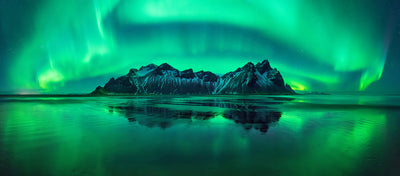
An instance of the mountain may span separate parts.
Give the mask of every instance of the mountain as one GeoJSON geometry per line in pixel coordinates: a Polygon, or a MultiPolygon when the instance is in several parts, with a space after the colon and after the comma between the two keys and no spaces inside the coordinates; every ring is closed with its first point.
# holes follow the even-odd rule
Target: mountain
{"type": "Polygon", "coordinates": [[[250,62],[232,72],[220,76],[208,71],[203,71],[195,72],[191,69],[180,71],[165,63],[158,66],[154,64],[150,64],[139,69],[130,69],[129,73],[116,79],[112,78],[106,83],[104,87],[98,86],[91,94],[95,95],[114,94],[154,95],[166,95],[201,94],[205,95],[210,94],[296,94],[289,85],[285,85],[282,77],[280,73],[276,68],[272,69],[267,59],[260,63],[254,64],[250,62]]]}

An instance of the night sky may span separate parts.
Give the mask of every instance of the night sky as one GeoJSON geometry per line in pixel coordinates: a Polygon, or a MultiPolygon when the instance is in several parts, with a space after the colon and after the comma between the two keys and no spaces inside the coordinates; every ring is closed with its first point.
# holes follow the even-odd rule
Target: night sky
{"type": "Polygon", "coordinates": [[[0,93],[86,93],[91,91],[98,85],[104,85],[109,78],[125,74],[131,69],[152,63],[159,64],[166,62],[180,70],[191,68],[195,71],[206,70],[221,74],[232,71],[248,62],[259,62],[266,59],[281,72],[286,82],[299,91],[352,91],[385,92],[400,91],[399,77],[400,73],[400,2],[395,0],[326,0],[322,1],[304,0],[142,0],[0,0],[0,77],[0,93]]]}

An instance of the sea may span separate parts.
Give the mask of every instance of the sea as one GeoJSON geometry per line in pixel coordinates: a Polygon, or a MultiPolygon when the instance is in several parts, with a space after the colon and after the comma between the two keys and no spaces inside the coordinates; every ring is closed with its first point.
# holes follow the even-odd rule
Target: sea
{"type": "Polygon", "coordinates": [[[0,96],[0,176],[15,175],[58,175],[109,175],[180,176],[247,175],[251,176],[284,175],[400,175],[400,95],[256,95],[184,96],[11,96],[0,96]]]}

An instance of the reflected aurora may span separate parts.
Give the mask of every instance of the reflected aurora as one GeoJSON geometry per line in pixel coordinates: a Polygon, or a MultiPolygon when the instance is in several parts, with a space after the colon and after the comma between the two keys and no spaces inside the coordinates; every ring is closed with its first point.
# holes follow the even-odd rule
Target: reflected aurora
{"type": "Polygon", "coordinates": [[[0,172],[4,175],[22,175],[34,172],[40,175],[53,175],[59,173],[66,175],[83,173],[99,175],[109,175],[113,173],[118,175],[148,173],[163,173],[167,175],[187,175],[196,170],[217,175],[241,175],[248,173],[255,175],[266,174],[273,175],[277,172],[283,175],[322,175],[328,173],[332,175],[363,175],[367,173],[375,175],[385,175],[388,171],[395,174],[397,170],[392,170],[399,159],[394,154],[398,149],[398,120],[399,111],[387,107],[399,105],[399,97],[345,96],[332,99],[329,94],[319,96],[250,96],[184,97],[179,98],[157,97],[134,98],[118,97],[11,97],[0,99],[0,132],[0,155],[0,172]],[[262,112],[269,111],[283,112],[278,121],[270,123],[270,127],[266,133],[254,127],[266,114],[262,112]],[[231,119],[225,114],[230,111],[238,111],[244,119],[231,119]],[[247,118],[248,124],[236,123],[247,118]],[[170,104],[183,106],[160,106],[170,104]],[[336,105],[341,102],[349,106],[336,105]],[[202,108],[197,107],[202,104],[202,108]]]}

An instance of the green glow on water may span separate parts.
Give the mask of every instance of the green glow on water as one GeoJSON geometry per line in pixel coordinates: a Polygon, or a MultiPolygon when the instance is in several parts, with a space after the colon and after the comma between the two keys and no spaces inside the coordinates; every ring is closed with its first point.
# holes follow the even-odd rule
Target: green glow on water
{"type": "Polygon", "coordinates": [[[203,171],[197,175],[208,173],[238,175],[248,174],[255,175],[263,174],[302,175],[319,175],[327,173],[334,175],[348,174],[353,175],[369,173],[378,176],[397,165],[391,165],[399,159],[392,152],[397,152],[399,113],[396,109],[387,108],[387,106],[399,106],[399,97],[368,97],[346,96],[333,98],[329,96],[279,96],[275,97],[257,96],[221,96],[217,97],[180,97],[176,98],[160,97],[129,98],[125,97],[44,97],[13,97],[0,99],[0,163],[0,173],[12,171],[18,176],[34,172],[40,175],[69,175],[74,174],[107,175],[114,174],[123,175],[132,174],[147,175],[151,173],[167,175],[186,175],[196,170],[203,171]],[[270,116],[272,112],[282,114],[278,121],[270,123],[268,131],[264,133],[253,127],[260,125],[261,117],[270,116]],[[230,110],[233,115],[239,115],[240,119],[229,119],[226,115],[230,110]],[[212,113],[200,118],[194,118],[194,114],[205,113],[212,113]],[[189,111],[190,118],[175,115],[189,111]],[[248,123],[237,123],[246,118],[248,123]],[[198,104],[206,103],[201,109],[198,104]],[[253,114],[257,117],[252,121],[253,114]],[[294,98],[286,100],[281,98],[294,98]]]}

